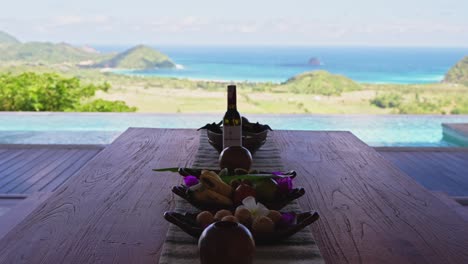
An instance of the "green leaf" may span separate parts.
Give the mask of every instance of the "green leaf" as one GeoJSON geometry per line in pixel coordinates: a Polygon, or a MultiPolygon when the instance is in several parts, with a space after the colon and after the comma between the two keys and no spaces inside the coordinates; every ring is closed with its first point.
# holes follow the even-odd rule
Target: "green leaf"
{"type": "Polygon", "coordinates": [[[156,169],[152,169],[153,171],[162,172],[178,172],[179,168],[177,167],[175,168],[164,168],[156,169]]]}
{"type": "Polygon", "coordinates": [[[248,180],[252,182],[255,182],[273,178],[277,178],[278,176],[271,174],[248,174],[246,175],[242,175],[228,176],[224,176],[220,177],[225,183],[229,183],[234,180],[248,180]]]}

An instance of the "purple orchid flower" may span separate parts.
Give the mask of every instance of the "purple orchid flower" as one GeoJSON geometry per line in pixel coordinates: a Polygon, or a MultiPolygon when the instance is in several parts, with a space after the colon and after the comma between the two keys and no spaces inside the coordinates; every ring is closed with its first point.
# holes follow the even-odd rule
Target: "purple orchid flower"
{"type": "Polygon", "coordinates": [[[197,177],[190,175],[184,177],[184,182],[187,187],[190,187],[195,185],[199,183],[199,181],[197,177]]]}
{"type": "Polygon", "coordinates": [[[281,217],[278,223],[279,226],[286,227],[293,225],[296,217],[297,216],[293,213],[281,213],[281,217]]]}
{"type": "Polygon", "coordinates": [[[278,185],[278,189],[280,193],[285,194],[289,193],[293,188],[292,179],[291,177],[282,177],[284,178],[279,178],[275,179],[278,185]]]}

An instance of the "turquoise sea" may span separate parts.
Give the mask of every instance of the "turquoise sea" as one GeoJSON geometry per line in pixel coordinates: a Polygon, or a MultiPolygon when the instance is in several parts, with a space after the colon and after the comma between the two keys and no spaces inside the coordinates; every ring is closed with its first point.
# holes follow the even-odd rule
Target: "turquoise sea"
{"type": "MultiPolygon", "coordinates": [[[[154,46],[159,50],[168,55],[180,67],[169,70],[121,71],[119,73],[142,75],[211,80],[266,82],[283,82],[293,76],[303,72],[315,70],[325,70],[332,73],[344,75],[358,82],[371,83],[397,83],[401,84],[430,83],[441,81],[449,68],[462,58],[468,54],[468,48],[463,48],[371,47],[284,47],[238,46],[234,47],[224,46],[154,46]],[[313,65],[307,64],[312,57],[320,60],[320,65],[313,65]]],[[[124,50],[129,47],[103,46],[95,46],[98,50],[107,52],[124,50]]]]}

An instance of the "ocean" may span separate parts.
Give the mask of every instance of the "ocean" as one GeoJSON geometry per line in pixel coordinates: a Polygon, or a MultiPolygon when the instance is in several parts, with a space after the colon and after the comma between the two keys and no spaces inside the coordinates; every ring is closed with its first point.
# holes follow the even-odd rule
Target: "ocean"
{"type": "MultiPolygon", "coordinates": [[[[205,80],[268,82],[281,83],[298,74],[309,71],[318,70],[325,70],[335,74],[343,75],[362,83],[382,83],[411,84],[440,82],[444,78],[444,74],[458,61],[468,54],[468,48],[459,48],[375,47],[301,47],[217,46],[152,46],[156,49],[166,54],[178,65],[177,69],[163,70],[159,69],[140,71],[119,71],[119,73],[149,76],[158,76],[205,80]],[[315,60],[315,65],[308,64],[311,59],[315,60]]],[[[104,52],[115,51],[121,51],[129,47],[117,46],[95,46],[99,50],[104,52]]]]}

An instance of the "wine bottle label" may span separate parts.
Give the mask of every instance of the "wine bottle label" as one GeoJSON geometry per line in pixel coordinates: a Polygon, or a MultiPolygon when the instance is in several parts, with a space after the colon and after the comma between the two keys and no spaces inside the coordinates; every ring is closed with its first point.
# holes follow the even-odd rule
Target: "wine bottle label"
{"type": "Polygon", "coordinates": [[[223,148],[226,148],[232,146],[242,146],[241,126],[224,126],[223,131],[223,148]]]}

